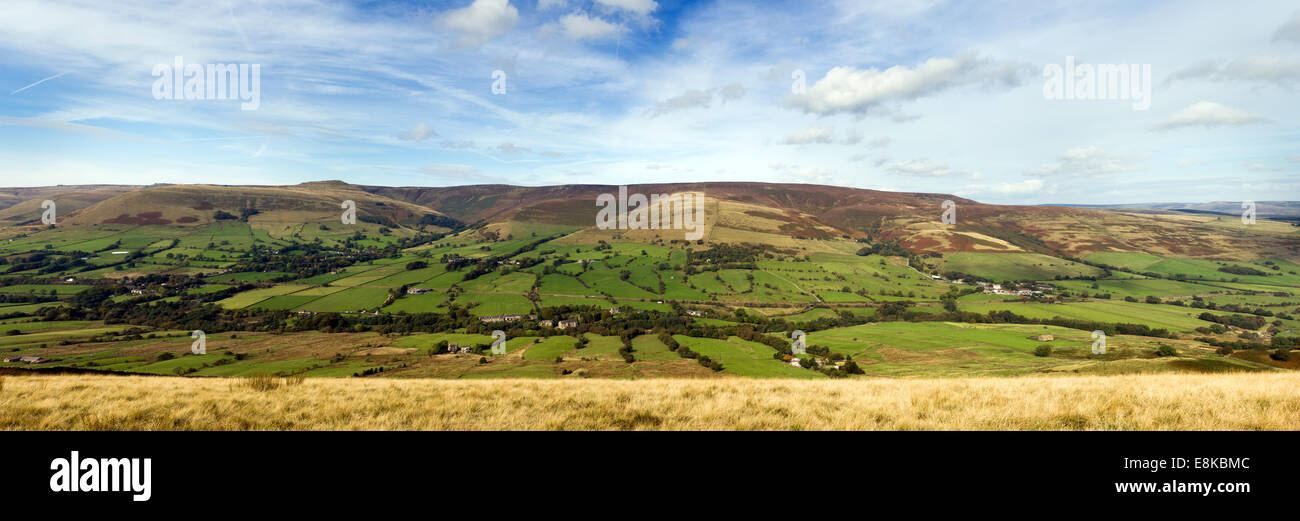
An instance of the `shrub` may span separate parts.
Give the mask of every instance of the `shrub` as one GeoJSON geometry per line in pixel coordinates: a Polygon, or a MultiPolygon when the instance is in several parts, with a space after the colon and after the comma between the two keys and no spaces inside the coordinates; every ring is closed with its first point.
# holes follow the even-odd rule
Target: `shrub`
{"type": "Polygon", "coordinates": [[[1225,346],[1217,348],[1216,353],[1220,355],[1225,356],[1231,355],[1234,351],[1233,347],[1225,346]]]}
{"type": "Polygon", "coordinates": [[[22,334],[21,333],[21,331],[17,329],[13,329],[6,331],[6,335],[10,336],[14,336],[22,334]]]}
{"type": "Polygon", "coordinates": [[[1162,344],[1156,351],[1156,355],[1162,357],[1166,357],[1177,356],[1177,352],[1175,348],[1171,346],[1162,344]]]}
{"type": "Polygon", "coordinates": [[[1041,344],[1034,349],[1034,355],[1041,357],[1049,357],[1052,352],[1052,346],[1048,344],[1041,344]]]}
{"type": "Polygon", "coordinates": [[[1290,357],[1290,350],[1285,348],[1279,348],[1270,353],[1270,358],[1277,361],[1285,362],[1289,361],[1290,357]]]}
{"type": "Polygon", "coordinates": [[[175,358],[175,354],[168,352],[164,352],[157,355],[157,361],[163,361],[170,360],[175,358]]]}

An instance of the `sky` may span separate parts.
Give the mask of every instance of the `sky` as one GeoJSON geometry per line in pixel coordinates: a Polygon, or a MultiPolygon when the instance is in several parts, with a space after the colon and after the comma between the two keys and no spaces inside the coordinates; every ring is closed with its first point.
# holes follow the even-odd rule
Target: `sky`
{"type": "Polygon", "coordinates": [[[882,0],[809,2],[632,0],[266,1],[5,0],[0,9],[0,185],[204,183],[217,184],[286,184],[335,179],[358,184],[402,186],[606,184],[730,181],[810,183],[895,191],[945,193],[998,204],[1108,204],[1300,199],[1300,7],[1293,1],[1118,1],[1114,2],[882,0]],[[205,78],[210,65],[242,64],[248,73],[241,90],[202,87],[174,89],[177,57],[205,78]],[[1123,66],[1129,90],[1095,80],[1101,65],[1123,66]]]}

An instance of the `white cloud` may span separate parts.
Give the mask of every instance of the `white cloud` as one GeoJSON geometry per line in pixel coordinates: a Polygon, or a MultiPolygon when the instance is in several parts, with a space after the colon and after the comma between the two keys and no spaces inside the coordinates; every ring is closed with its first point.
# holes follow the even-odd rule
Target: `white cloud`
{"type": "Polygon", "coordinates": [[[883,168],[897,175],[927,177],[967,177],[976,180],[982,176],[977,172],[970,172],[951,168],[945,164],[935,163],[923,158],[911,160],[896,160],[885,164],[883,168]]]}
{"type": "Polygon", "coordinates": [[[671,97],[657,103],[646,111],[647,116],[653,117],[679,110],[698,108],[710,108],[715,96],[723,103],[742,98],[746,92],[743,86],[737,83],[733,83],[722,87],[713,87],[705,90],[689,89],[679,95],[671,97]]]}
{"type": "Polygon", "coordinates": [[[438,135],[428,123],[418,122],[413,126],[411,130],[398,136],[399,139],[407,141],[421,142],[438,135]]]}
{"type": "Polygon", "coordinates": [[[810,126],[787,135],[780,143],[790,145],[801,145],[817,143],[831,143],[833,139],[833,134],[831,130],[816,126],[810,126]]]}
{"type": "Polygon", "coordinates": [[[538,5],[538,10],[544,10],[567,7],[567,0],[539,0],[538,5]]]}
{"type": "Polygon", "coordinates": [[[1034,176],[1054,176],[1058,175],[1081,176],[1096,176],[1131,171],[1137,168],[1141,161],[1136,158],[1117,155],[1109,153],[1095,146],[1073,148],[1066,151],[1057,162],[1044,164],[1038,168],[1027,170],[1024,174],[1034,176]]]}
{"type": "Polygon", "coordinates": [[[1261,56],[1241,57],[1225,63],[1210,61],[1199,62],[1179,70],[1170,75],[1166,83],[1183,80],[1203,80],[1223,82],[1248,82],[1265,83],[1284,86],[1300,81],[1300,59],[1280,56],[1261,56]]]}
{"type": "Polygon", "coordinates": [[[783,138],[781,143],[787,145],[825,144],[836,143],[851,145],[860,143],[863,139],[856,131],[850,130],[839,138],[835,137],[836,132],[832,129],[812,125],[787,135],[783,138]]]}
{"type": "Polygon", "coordinates": [[[508,142],[505,142],[498,145],[497,150],[502,153],[507,154],[518,154],[532,151],[527,147],[518,146],[508,142]]]}
{"type": "Polygon", "coordinates": [[[888,147],[892,142],[892,138],[885,136],[880,136],[872,139],[868,144],[873,148],[881,148],[888,147]]]}
{"type": "Polygon", "coordinates": [[[1247,170],[1254,172],[1274,172],[1281,171],[1282,168],[1271,166],[1261,161],[1253,161],[1246,163],[1247,170]]]}
{"type": "Polygon", "coordinates": [[[616,35],[625,29],[622,25],[611,23],[598,17],[592,17],[583,12],[579,11],[561,17],[558,22],[564,36],[569,39],[576,41],[605,39],[616,35]]]}
{"type": "Polygon", "coordinates": [[[642,16],[647,15],[657,9],[658,5],[654,0],[595,0],[595,3],[608,7],[619,9],[642,16]]]}
{"type": "Polygon", "coordinates": [[[1201,101],[1178,111],[1165,120],[1155,125],[1156,130],[1166,130],[1184,127],[1201,126],[1208,128],[1223,126],[1238,126],[1268,121],[1262,116],[1208,101],[1201,101]]]}
{"type": "Polygon", "coordinates": [[[860,70],[853,67],[835,67],[808,89],[806,94],[790,96],[788,103],[807,112],[825,115],[841,113],[863,115],[886,105],[909,101],[958,87],[972,85],[996,86],[1006,88],[1020,85],[1028,77],[1029,67],[1017,63],[980,58],[971,52],[955,58],[932,58],[912,68],[897,66],[882,70],[874,68],[860,70]]]}
{"type": "Polygon", "coordinates": [[[436,21],[439,26],[460,32],[461,37],[458,42],[461,47],[477,48],[508,31],[515,26],[519,19],[519,11],[506,0],[476,0],[468,6],[448,11],[436,21]]]}
{"type": "Polygon", "coordinates": [[[1274,41],[1284,41],[1300,42],[1300,11],[1296,11],[1291,18],[1276,30],[1273,36],[1274,41]]]}

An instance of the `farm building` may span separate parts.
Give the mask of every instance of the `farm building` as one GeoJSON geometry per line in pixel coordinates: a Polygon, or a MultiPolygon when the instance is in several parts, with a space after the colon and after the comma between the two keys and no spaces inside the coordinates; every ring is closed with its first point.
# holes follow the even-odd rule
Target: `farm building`
{"type": "Polygon", "coordinates": [[[552,320],[540,320],[539,322],[539,326],[544,327],[554,327],[556,321],[552,320]]]}
{"type": "Polygon", "coordinates": [[[561,330],[571,328],[576,328],[580,322],[576,319],[567,319],[565,320],[560,320],[556,327],[561,330]]]}
{"type": "Polygon", "coordinates": [[[510,322],[519,320],[524,317],[520,314],[505,314],[503,315],[496,315],[480,317],[480,321],[485,323],[510,322]]]}
{"type": "Polygon", "coordinates": [[[417,288],[413,287],[406,290],[406,294],[411,295],[416,295],[428,293],[432,290],[425,288],[417,288]]]}
{"type": "Polygon", "coordinates": [[[35,356],[11,356],[4,359],[5,362],[21,362],[31,364],[38,364],[50,362],[51,359],[35,356]]]}
{"type": "Polygon", "coordinates": [[[1049,342],[1054,340],[1054,335],[1049,335],[1043,334],[1045,335],[1038,335],[1034,337],[1034,340],[1042,342],[1049,342]]]}
{"type": "Polygon", "coordinates": [[[457,354],[472,353],[474,347],[468,344],[464,345],[460,345],[456,343],[449,343],[447,347],[449,353],[457,354]]]}

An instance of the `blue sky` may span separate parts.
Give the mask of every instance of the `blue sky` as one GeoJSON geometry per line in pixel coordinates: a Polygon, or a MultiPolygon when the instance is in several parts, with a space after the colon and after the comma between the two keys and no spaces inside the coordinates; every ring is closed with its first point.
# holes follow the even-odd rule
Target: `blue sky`
{"type": "Polygon", "coordinates": [[[460,0],[445,2],[194,1],[49,1],[8,0],[0,8],[0,162],[5,186],[99,183],[287,184],[332,178],[362,184],[426,186],[496,183],[527,185],[704,181],[802,182],[902,191],[951,193],[993,203],[1091,203],[1300,199],[1300,14],[1294,2],[944,2],[939,0],[794,2],[627,0],[460,0]],[[188,64],[258,64],[261,104],[243,111],[238,99],[159,100],[154,97],[155,65],[172,63],[178,55],[188,64]],[[1150,65],[1150,108],[1135,110],[1130,100],[1049,99],[1044,93],[1045,66],[1065,64],[1068,55],[1080,64],[1150,65]],[[505,94],[493,94],[493,71],[506,74],[505,94]],[[805,90],[795,92],[795,71],[803,72],[805,90]]]}

